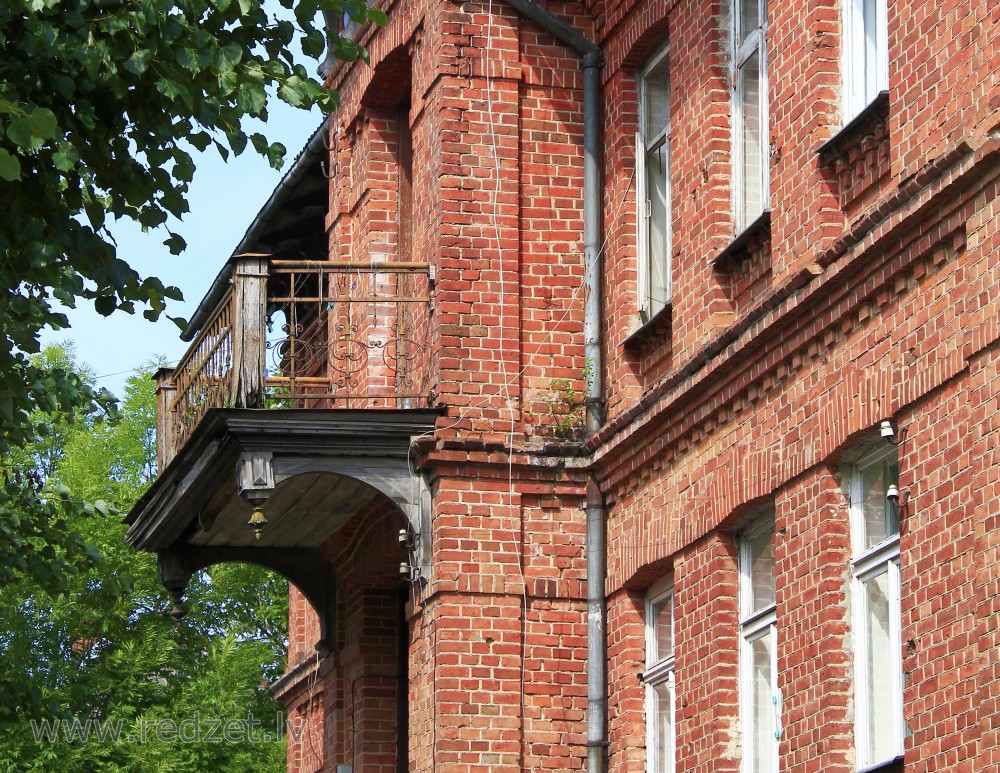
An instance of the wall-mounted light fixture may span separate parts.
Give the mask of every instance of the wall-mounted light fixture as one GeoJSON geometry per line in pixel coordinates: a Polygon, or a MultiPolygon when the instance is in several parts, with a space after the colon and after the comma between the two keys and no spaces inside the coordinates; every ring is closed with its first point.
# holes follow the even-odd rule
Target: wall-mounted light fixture
{"type": "Polygon", "coordinates": [[[880,436],[892,445],[899,446],[906,440],[907,428],[903,427],[899,429],[898,434],[894,429],[890,420],[883,420],[880,424],[880,436]]]}
{"type": "Polygon", "coordinates": [[[886,498],[890,505],[894,507],[897,511],[907,506],[909,495],[909,490],[905,489],[901,492],[896,484],[891,484],[886,491],[886,498]]]}
{"type": "Polygon", "coordinates": [[[264,515],[262,508],[263,502],[253,503],[253,509],[247,523],[253,529],[256,540],[260,540],[262,530],[269,523],[264,515]]]}

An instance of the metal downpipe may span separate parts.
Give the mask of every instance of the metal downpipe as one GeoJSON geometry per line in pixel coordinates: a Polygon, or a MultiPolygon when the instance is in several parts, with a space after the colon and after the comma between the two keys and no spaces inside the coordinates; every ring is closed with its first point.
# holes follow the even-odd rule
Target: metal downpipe
{"type": "MultiPolygon", "coordinates": [[[[601,52],[597,50],[583,56],[584,102],[584,243],[586,284],[584,329],[586,372],[586,427],[588,436],[596,433],[604,422],[603,399],[603,369],[601,333],[603,268],[601,253],[601,170],[603,158],[600,136],[601,115],[600,106],[601,92],[600,73],[602,61],[601,52]]],[[[608,694],[605,578],[606,574],[606,513],[603,497],[595,481],[589,480],[586,503],[587,605],[588,654],[587,663],[588,714],[587,773],[606,773],[608,766],[608,694]]]]}
{"type": "Polygon", "coordinates": [[[603,423],[603,372],[601,330],[602,284],[603,274],[600,239],[601,229],[601,167],[603,159],[600,137],[600,89],[601,51],[595,50],[584,55],[582,64],[584,85],[584,244],[586,288],[584,330],[587,383],[586,388],[586,427],[588,435],[596,433],[603,423]]]}
{"type": "MultiPolygon", "coordinates": [[[[603,149],[601,143],[601,70],[603,58],[600,48],[563,20],[530,0],[505,0],[511,7],[532,20],[580,55],[583,73],[584,151],[584,213],[585,305],[584,334],[586,373],[586,428],[588,436],[596,433],[604,422],[602,337],[601,325],[603,278],[601,239],[602,219],[602,183],[603,149]]],[[[588,650],[587,663],[587,773],[606,773],[608,761],[608,694],[605,584],[606,572],[606,515],[603,497],[596,483],[588,481],[586,505],[587,601],[588,650]]]]}
{"type": "Polygon", "coordinates": [[[587,527],[586,537],[587,559],[587,623],[588,635],[587,680],[588,698],[587,721],[587,773],[606,773],[608,763],[608,691],[605,584],[606,574],[606,516],[603,497],[596,483],[591,479],[587,485],[586,513],[587,527]]]}

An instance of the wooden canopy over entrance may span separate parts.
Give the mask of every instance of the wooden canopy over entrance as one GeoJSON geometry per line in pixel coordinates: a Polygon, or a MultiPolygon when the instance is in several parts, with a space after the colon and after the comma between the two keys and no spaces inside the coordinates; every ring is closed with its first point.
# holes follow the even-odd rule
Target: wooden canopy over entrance
{"type": "Polygon", "coordinates": [[[126,540],[133,548],[157,552],[161,580],[175,598],[174,615],[183,615],[182,596],[195,571],[223,562],[253,562],[279,572],[302,591],[321,617],[321,649],[331,649],[334,639],[335,567],[324,566],[319,547],[364,508],[380,497],[398,507],[410,533],[411,561],[426,576],[430,553],[430,491],[423,477],[412,469],[409,452],[412,439],[433,431],[437,410],[315,410],[211,409],[182,449],[128,515],[126,540]],[[265,513],[267,522],[257,537],[247,522],[255,504],[265,513]]]}

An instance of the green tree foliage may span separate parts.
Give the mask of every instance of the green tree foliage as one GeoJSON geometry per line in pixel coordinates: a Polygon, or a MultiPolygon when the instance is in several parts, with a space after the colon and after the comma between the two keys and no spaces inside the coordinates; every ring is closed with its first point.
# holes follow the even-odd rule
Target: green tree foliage
{"type": "MultiPolygon", "coordinates": [[[[6,706],[7,720],[0,735],[0,770],[51,770],[59,766],[72,770],[284,770],[284,742],[279,738],[263,743],[265,731],[277,736],[281,708],[262,684],[280,674],[284,664],[288,585],[272,574],[255,567],[232,565],[196,577],[190,588],[190,614],[178,625],[166,613],[171,604],[157,577],[154,556],[127,548],[121,516],[150,484],[155,464],[155,396],[148,372],[129,379],[120,419],[94,414],[35,416],[51,430],[23,449],[17,463],[47,468],[41,491],[70,490],[74,494],[54,505],[64,531],[74,533],[101,560],[66,577],[63,590],[55,592],[29,577],[0,589],[0,658],[5,665],[0,680],[10,698],[13,686],[25,685],[41,710],[33,714],[28,704],[6,706]],[[188,740],[197,721],[203,739],[217,719],[246,721],[249,715],[260,722],[256,743],[182,743],[165,730],[186,725],[188,740]],[[39,716],[47,720],[71,717],[120,734],[117,740],[77,737],[68,743],[61,725],[57,740],[38,738],[39,716]],[[96,504],[77,503],[77,493],[96,504]]],[[[54,347],[33,360],[40,371],[55,366],[73,369],[71,351],[54,347]]],[[[216,738],[224,741],[219,724],[216,738]]]]}
{"type": "MultiPolygon", "coordinates": [[[[98,555],[72,524],[87,511],[108,515],[104,501],[85,506],[64,484],[42,491],[47,469],[24,455],[45,453],[35,442],[62,422],[115,413],[113,398],[62,363],[35,359],[42,328],[63,329],[69,324],[59,305],[74,307],[79,300],[93,303],[100,314],[141,312],[154,321],[180,292],[154,278],[139,276],[117,252],[107,225],[117,218],[131,218],[147,228],[162,226],[187,212],[186,195],[195,168],[191,150],[214,147],[225,157],[251,147],[279,167],[286,149],[244,129],[250,118],[266,119],[271,94],[293,106],[334,108],[337,99],[292,58],[296,34],[307,57],[318,57],[326,44],[319,10],[384,24],[384,14],[361,0],[277,0],[294,13],[295,22],[279,17],[260,0],[7,0],[0,4],[0,255],[0,541],[0,589],[26,580],[56,594],[67,589],[74,575],[98,555]]],[[[39,698],[30,685],[0,682],[0,718],[10,706],[35,705],[39,698]]],[[[334,51],[342,60],[366,56],[352,41],[339,40],[334,51]]],[[[176,254],[185,247],[182,237],[169,231],[165,244],[176,254]]]]}

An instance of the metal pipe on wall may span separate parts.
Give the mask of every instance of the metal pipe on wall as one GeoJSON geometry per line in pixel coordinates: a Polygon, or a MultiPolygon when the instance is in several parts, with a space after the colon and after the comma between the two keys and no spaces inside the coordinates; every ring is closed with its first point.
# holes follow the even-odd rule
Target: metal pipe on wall
{"type": "MultiPolygon", "coordinates": [[[[588,435],[595,434],[603,423],[603,374],[601,324],[603,275],[601,241],[602,193],[601,171],[603,156],[600,138],[601,118],[601,88],[600,75],[603,59],[601,50],[568,24],[531,0],[505,0],[509,5],[541,26],[580,55],[583,72],[584,150],[584,249],[586,285],[584,331],[586,371],[586,427],[588,435]]],[[[608,698],[605,582],[606,572],[606,515],[603,497],[596,484],[590,480],[587,491],[586,518],[588,659],[587,664],[587,773],[606,773],[608,761],[608,698]]]]}

